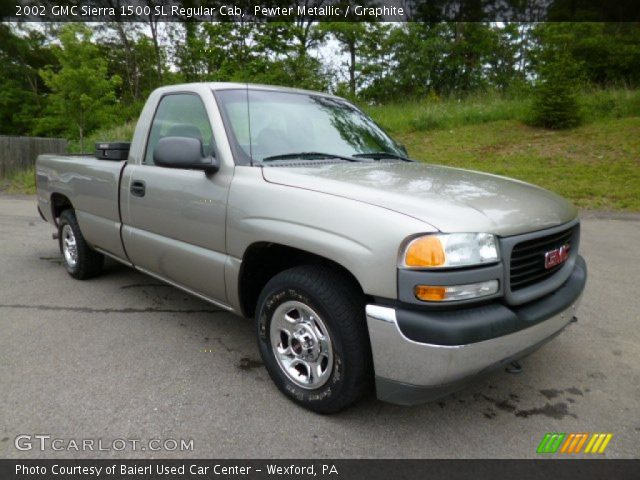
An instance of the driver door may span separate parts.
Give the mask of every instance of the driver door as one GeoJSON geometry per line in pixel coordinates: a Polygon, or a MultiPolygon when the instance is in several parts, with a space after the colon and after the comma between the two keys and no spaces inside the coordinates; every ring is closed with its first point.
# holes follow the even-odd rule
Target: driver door
{"type": "Polygon", "coordinates": [[[160,100],[152,123],[142,164],[127,166],[122,181],[122,201],[123,242],[129,259],[139,269],[208,299],[226,305],[226,294],[224,278],[224,267],[226,259],[225,240],[226,201],[230,178],[221,172],[210,175],[198,170],[165,168],[154,165],[153,150],[160,139],[169,136],[181,136],[197,138],[203,143],[203,155],[216,154],[215,144],[208,114],[200,96],[195,93],[174,93],[166,95],[160,100]]]}

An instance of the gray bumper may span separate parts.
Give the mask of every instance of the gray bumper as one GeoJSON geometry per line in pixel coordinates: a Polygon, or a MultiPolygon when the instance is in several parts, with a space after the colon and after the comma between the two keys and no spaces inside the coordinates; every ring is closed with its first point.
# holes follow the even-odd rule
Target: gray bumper
{"type": "MultiPolygon", "coordinates": [[[[458,345],[445,345],[412,340],[402,331],[398,321],[398,309],[370,304],[365,308],[372,349],[376,380],[377,398],[388,402],[409,405],[419,403],[441,397],[459,389],[472,378],[527,355],[558,334],[570,323],[576,312],[586,280],[586,266],[580,257],[573,275],[556,293],[519,308],[509,308],[508,312],[520,320],[524,318],[528,324],[520,324],[514,332],[475,342],[458,345]]],[[[447,318],[454,326],[456,321],[449,311],[447,318]]],[[[460,315],[468,319],[470,313],[466,310],[460,315]]],[[[429,322],[433,319],[434,314],[428,314],[429,322]]],[[[500,305],[503,310],[508,308],[500,305]]]]}

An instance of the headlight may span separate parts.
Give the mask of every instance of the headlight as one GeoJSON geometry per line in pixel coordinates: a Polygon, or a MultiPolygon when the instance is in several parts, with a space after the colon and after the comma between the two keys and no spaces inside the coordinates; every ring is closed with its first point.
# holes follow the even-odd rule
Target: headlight
{"type": "Polygon", "coordinates": [[[403,267],[412,268],[451,268],[486,264],[498,261],[498,252],[497,243],[494,235],[485,233],[453,233],[451,234],[429,234],[414,239],[407,244],[401,257],[401,263],[403,267]]]}

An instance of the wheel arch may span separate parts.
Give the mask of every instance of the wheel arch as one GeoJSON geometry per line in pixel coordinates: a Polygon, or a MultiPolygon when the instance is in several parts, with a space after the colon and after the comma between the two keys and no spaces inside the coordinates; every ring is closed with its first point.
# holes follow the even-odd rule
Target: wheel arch
{"type": "Polygon", "coordinates": [[[51,196],[50,200],[52,217],[55,224],[58,225],[58,219],[64,210],[70,209],[74,209],[73,205],[70,200],[66,195],[60,193],[54,192],[51,196]]]}
{"type": "Polygon", "coordinates": [[[254,317],[256,306],[260,293],[268,281],[279,273],[290,268],[303,265],[325,265],[340,273],[346,278],[364,294],[363,287],[355,275],[343,265],[329,258],[287,245],[270,242],[256,242],[248,246],[242,258],[238,282],[238,291],[241,310],[243,315],[247,317],[254,317]]]}

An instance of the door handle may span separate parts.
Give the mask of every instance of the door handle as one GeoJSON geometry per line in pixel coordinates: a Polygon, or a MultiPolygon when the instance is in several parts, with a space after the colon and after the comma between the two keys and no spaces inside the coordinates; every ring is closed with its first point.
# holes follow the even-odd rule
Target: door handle
{"type": "Polygon", "coordinates": [[[131,183],[130,191],[132,195],[140,197],[144,197],[146,192],[145,181],[135,180],[131,183]]]}

